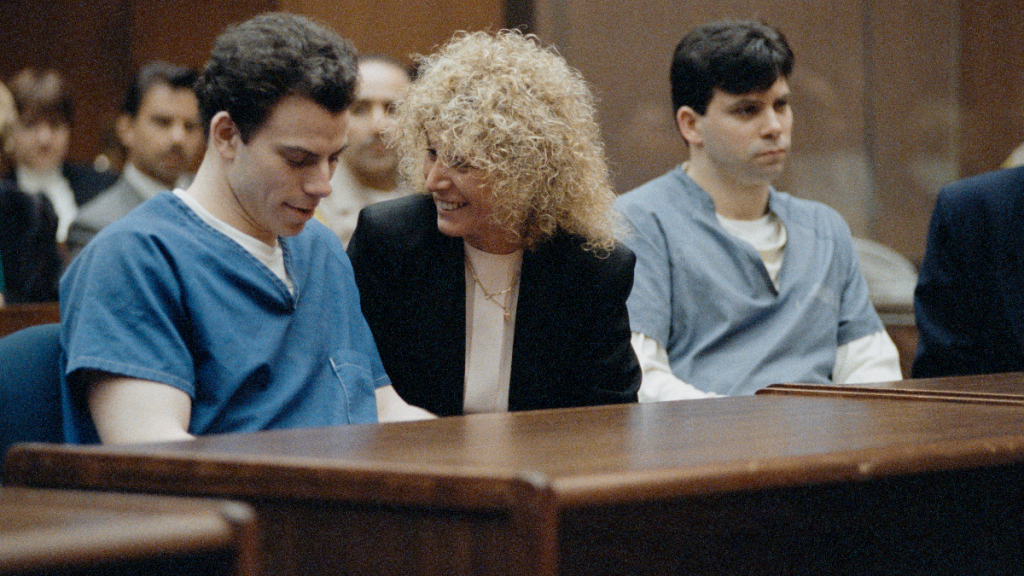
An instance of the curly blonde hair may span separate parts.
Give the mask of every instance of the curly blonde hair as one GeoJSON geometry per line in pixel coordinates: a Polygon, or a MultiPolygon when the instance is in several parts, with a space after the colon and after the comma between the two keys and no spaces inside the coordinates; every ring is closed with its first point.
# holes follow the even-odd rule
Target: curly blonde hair
{"type": "Polygon", "coordinates": [[[541,47],[536,37],[508,29],[495,33],[458,33],[434,55],[416,58],[421,71],[397,110],[396,145],[401,155],[401,172],[419,190],[426,193],[423,166],[429,145],[447,163],[454,162],[481,170],[494,199],[493,222],[518,235],[524,248],[530,248],[562,231],[583,236],[587,249],[611,250],[614,245],[613,193],[596,115],[595,99],[583,77],[553,49],[541,47]]]}

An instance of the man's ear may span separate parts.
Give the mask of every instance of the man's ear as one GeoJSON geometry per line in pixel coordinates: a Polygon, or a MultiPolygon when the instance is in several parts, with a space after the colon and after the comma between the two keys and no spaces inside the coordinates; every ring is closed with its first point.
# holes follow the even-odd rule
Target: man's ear
{"type": "Polygon", "coordinates": [[[689,146],[699,145],[703,143],[702,126],[703,117],[689,106],[682,106],[677,110],[676,115],[677,128],[682,136],[689,146]]]}
{"type": "Polygon", "coordinates": [[[227,111],[220,111],[212,117],[210,127],[210,146],[214,147],[225,159],[233,159],[236,153],[237,147],[242,143],[240,133],[237,126],[231,118],[227,111]]]}
{"type": "Polygon", "coordinates": [[[124,147],[130,151],[134,145],[134,141],[133,118],[128,113],[122,113],[117,116],[114,126],[115,131],[119,140],[124,147]]]}

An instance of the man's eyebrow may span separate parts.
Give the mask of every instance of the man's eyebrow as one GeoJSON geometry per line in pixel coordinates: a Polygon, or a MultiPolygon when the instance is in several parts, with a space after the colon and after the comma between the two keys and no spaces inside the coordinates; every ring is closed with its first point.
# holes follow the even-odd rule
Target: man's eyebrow
{"type": "Polygon", "coordinates": [[[288,145],[282,144],[277,147],[277,151],[284,153],[292,153],[299,154],[307,156],[317,156],[317,154],[311,151],[300,146],[294,145],[288,145]]]}
{"type": "Polygon", "coordinates": [[[276,149],[278,154],[286,157],[291,161],[304,162],[309,162],[319,158],[320,156],[314,152],[300,146],[288,145],[279,145],[276,149]]]}

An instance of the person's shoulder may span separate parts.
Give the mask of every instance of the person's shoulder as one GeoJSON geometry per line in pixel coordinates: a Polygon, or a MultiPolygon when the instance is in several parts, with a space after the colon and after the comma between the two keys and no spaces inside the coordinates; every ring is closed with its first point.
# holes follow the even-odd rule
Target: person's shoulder
{"type": "Polygon", "coordinates": [[[15,212],[23,207],[31,204],[31,198],[25,193],[21,191],[13,181],[4,179],[0,181],[0,213],[6,214],[10,212],[15,212]]]}
{"type": "Polygon", "coordinates": [[[561,232],[539,246],[536,251],[548,259],[559,260],[556,266],[576,267],[589,270],[596,274],[607,273],[616,273],[622,270],[632,270],[636,259],[632,250],[617,240],[610,249],[588,246],[586,239],[579,235],[561,232]]]}
{"type": "Polygon", "coordinates": [[[305,251],[313,251],[317,248],[324,248],[328,254],[337,259],[347,261],[344,245],[334,232],[323,223],[315,219],[308,222],[300,233],[284,240],[293,249],[299,249],[305,251]]]}
{"type": "Polygon", "coordinates": [[[108,223],[125,214],[125,194],[131,190],[131,185],[122,177],[112,185],[81,206],[78,213],[77,219],[84,222],[99,222],[108,223]]]}
{"type": "Polygon", "coordinates": [[[106,238],[130,236],[157,238],[167,238],[173,242],[187,241],[195,237],[194,229],[186,225],[189,209],[182,201],[174,197],[172,192],[163,192],[139,205],[136,209],[104,226],[95,239],[90,244],[104,237],[104,241],[115,241],[106,238]]]}
{"type": "Polygon", "coordinates": [[[436,229],[436,209],[430,196],[419,194],[414,194],[394,199],[371,204],[361,210],[357,226],[357,233],[365,233],[369,231],[376,235],[387,237],[391,236],[408,234],[420,229],[436,229]]]}
{"type": "Polygon", "coordinates": [[[978,208],[986,208],[998,211],[1020,209],[1024,204],[1024,167],[1003,169],[967,177],[949,184],[940,190],[937,203],[939,209],[953,211],[967,211],[978,208]]]}
{"type": "Polygon", "coordinates": [[[43,207],[37,207],[33,197],[22,191],[12,181],[2,180],[0,184],[0,237],[17,239],[29,229],[36,225],[40,217],[36,214],[43,207]]]}
{"type": "Polygon", "coordinates": [[[652,202],[656,205],[663,197],[676,195],[685,186],[682,177],[682,171],[678,166],[671,170],[629,191],[622,194],[616,199],[615,206],[618,211],[625,211],[636,209],[653,209],[652,202]]]}
{"type": "Polygon", "coordinates": [[[849,230],[845,220],[839,212],[830,206],[820,201],[797,197],[788,193],[772,190],[770,198],[770,209],[780,215],[784,212],[798,224],[802,223],[811,224],[817,227],[826,226],[830,228],[837,227],[849,230]]]}
{"type": "Polygon", "coordinates": [[[412,194],[371,204],[361,210],[374,219],[391,219],[404,216],[412,216],[417,214],[432,213],[434,209],[434,203],[430,195],[420,194],[412,194]]]}
{"type": "Polygon", "coordinates": [[[62,167],[62,173],[69,183],[76,196],[76,201],[80,204],[84,204],[114,184],[119,178],[117,174],[111,172],[99,171],[86,164],[66,163],[62,167]]]}
{"type": "Polygon", "coordinates": [[[800,228],[806,229],[806,234],[812,235],[820,240],[829,242],[833,245],[842,247],[845,252],[852,253],[854,249],[852,233],[848,224],[845,219],[838,211],[824,203],[814,200],[800,198],[787,193],[772,190],[770,200],[770,208],[782,221],[791,234],[800,228]]]}

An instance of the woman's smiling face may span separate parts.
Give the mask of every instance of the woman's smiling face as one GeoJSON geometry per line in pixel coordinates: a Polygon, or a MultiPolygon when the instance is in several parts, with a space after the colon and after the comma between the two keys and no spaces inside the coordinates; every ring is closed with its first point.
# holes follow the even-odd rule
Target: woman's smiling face
{"type": "Polygon", "coordinates": [[[459,160],[441,157],[435,148],[428,148],[423,167],[426,189],[433,198],[437,211],[438,231],[448,236],[461,238],[473,247],[490,253],[503,254],[514,252],[520,248],[518,237],[496,223],[492,217],[494,213],[494,197],[484,172],[459,160]]]}

